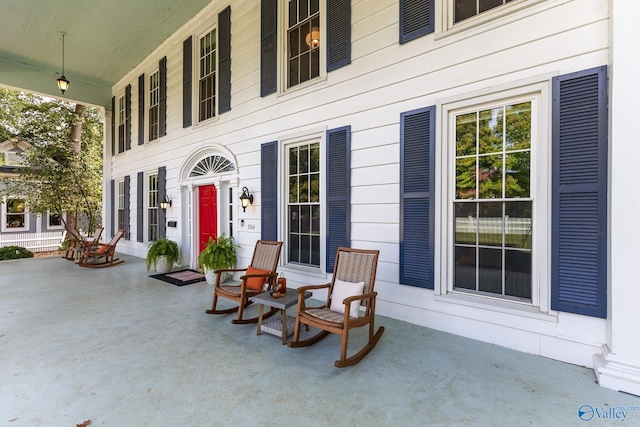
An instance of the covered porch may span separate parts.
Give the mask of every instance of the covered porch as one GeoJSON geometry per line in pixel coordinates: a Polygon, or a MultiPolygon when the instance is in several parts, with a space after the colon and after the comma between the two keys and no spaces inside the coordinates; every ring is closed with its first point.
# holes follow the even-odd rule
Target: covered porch
{"type": "MultiPolygon", "coordinates": [[[[601,425],[623,415],[628,423],[640,422],[640,398],[598,386],[593,370],[503,348],[380,316],[376,322],[387,329],[375,349],[354,368],[334,369],[340,346],[339,336],[332,336],[306,349],[292,349],[282,345],[279,338],[268,335],[256,336],[256,325],[231,325],[231,316],[206,315],[214,287],[204,282],[179,287],[148,277],[143,259],[123,255],[125,263],[115,267],[90,271],[58,257],[7,261],[1,262],[0,291],[0,343],[2,366],[0,373],[0,424],[15,426],[71,426],[91,419],[91,425],[119,426],[232,425],[448,425],[583,425],[587,418],[601,425]]],[[[351,339],[350,351],[365,339],[365,331],[355,331],[351,339]]]]}

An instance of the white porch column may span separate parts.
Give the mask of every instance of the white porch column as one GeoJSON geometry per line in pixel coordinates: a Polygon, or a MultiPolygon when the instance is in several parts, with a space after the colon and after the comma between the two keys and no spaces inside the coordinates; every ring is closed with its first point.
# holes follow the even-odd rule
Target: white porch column
{"type": "Polygon", "coordinates": [[[640,40],[640,26],[636,25],[640,13],[640,3],[635,0],[611,0],[610,77],[610,172],[610,276],[608,318],[608,344],[601,355],[596,355],[594,359],[595,371],[600,384],[604,387],[640,395],[640,278],[637,273],[640,262],[640,227],[638,223],[640,211],[640,199],[637,174],[640,161],[640,136],[637,116],[640,88],[637,77],[640,70],[640,56],[637,51],[640,40]]]}
{"type": "Polygon", "coordinates": [[[103,234],[106,236],[111,232],[116,232],[109,228],[110,214],[110,188],[109,183],[112,176],[112,168],[111,135],[111,123],[113,119],[113,111],[109,108],[105,108],[100,110],[103,115],[103,121],[104,125],[103,132],[103,168],[102,203],[102,226],[108,231],[103,234]]]}

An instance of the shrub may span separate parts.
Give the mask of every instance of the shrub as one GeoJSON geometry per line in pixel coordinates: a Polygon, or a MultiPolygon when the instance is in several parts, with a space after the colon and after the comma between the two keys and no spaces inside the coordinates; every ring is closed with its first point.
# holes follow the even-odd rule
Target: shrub
{"type": "Polygon", "coordinates": [[[31,258],[34,256],[32,252],[22,247],[16,246],[9,246],[0,248],[0,260],[5,260],[27,258],[31,258]]]}

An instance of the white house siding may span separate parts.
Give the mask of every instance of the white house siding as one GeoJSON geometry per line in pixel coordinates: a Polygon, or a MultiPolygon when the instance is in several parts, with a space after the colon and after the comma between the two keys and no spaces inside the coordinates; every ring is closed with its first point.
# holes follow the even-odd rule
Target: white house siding
{"type": "MultiPolygon", "coordinates": [[[[378,313],[460,335],[580,365],[593,367],[592,357],[607,343],[607,320],[550,310],[548,248],[540,247],[539,274],[543,311],[474,297],[453,300],[443,293],[438,279],[446,277],[441,267],[448,262],[442,247],[447,231],[436,230],[436,291],[399,284],[400,113],[436,104],[436,122],[440,122],[443,103],[526,82],[547,82],[540,112],[544,124],[540,144],[550,146],[551,77],[610,64],[609,36],[610,30],[609,3],[601,0],[522,0],[480,16],[477,25],[462,25],[463,31],[444,31],[442,16],[446,0],[436,0],[436,31],[402,45],[398,44],[399,22],[397,0],[352,0],[351,35],[351,64],[328,73],[322,71],[317,83],[282,92],[283,61],[278,62],[279,92],[260,98],[260,2],[253,0],[215,1],[168,39],[112,89],[117,101],[128,84],[132,85],[132,149],[112,158],[107,136],[105,180],[131,176],[131,239],[118,244],[121,251],[143,257],[149,244],[136,242],[136,174],[166,166],[167,193],[174,205],[167,210],[167,221],[177,221],[177,228],[167,228],[167,236],[178,241],[184,250],[183,264],[196,265],[189,238],[188,182],[181,188],[177,181],[189,155],[206,146],[223,146],[233,155],[238,174],[231,179],[235,194],[235,236],[241,247],[238,266],[249,263],[255,241],[260,238],[260,144],[351,125],[351,246],[381,249],[376,286],[378,294],[378,313]],[[217,14],[231,4],[231,110],[199,125],[195,117],[197,93],[197,62],[194,58],[193,126],[182,129],[182,41],[193,35],[193,50],[197,51],[198,36],[217,22],[217,14]],[[137,78],[144,72],[147,79],[162,57],[167,56],[167,136],[140,146],[137,142],[138,101],[137,78]],[[254,196],[254,203],[243,213],[237,198],[245,185],[254,196]]],[[[283,265],[290,286],[327,282],[327,274],[283,265]]],[[[446,148],[447,141],[439,124],[435,139],[437,154],[446,148]]],[[[548,188],[546,202],[550,207],[550,175],[535,184],[548,188]]],[[[280,43],[284,30],[279,26],[280,43]]],[[[437,191],[436,200],[445,200],[437,191]]],[[[106,209],[105,225],[110,220],[106,209]]],[[[284,221],[278,224],[281,233],[284,221]]]]}

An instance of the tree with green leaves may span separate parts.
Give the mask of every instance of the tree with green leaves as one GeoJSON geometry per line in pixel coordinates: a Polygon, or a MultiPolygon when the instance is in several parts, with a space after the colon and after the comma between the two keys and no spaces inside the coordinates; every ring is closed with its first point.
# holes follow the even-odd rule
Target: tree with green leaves
{"type": "Polygon", "coordinates": [[[24,199],[30,212],[43,215],[49,212],[58,215],[68,229],[77,229],[77,218],[83,217],[87,218],[89,230],[96,228],[101,223],[102,183],[102,149],[103,121],[97,109],[8,89],[0,88],[0,142],[8,140],[17,142],[23,140],[31,143],[31,148],[25,152],[22,172],[18,178],[4,178],[0,187],[0,196],[19,196],[24,199]]]}

